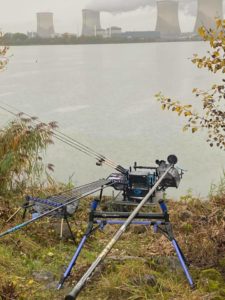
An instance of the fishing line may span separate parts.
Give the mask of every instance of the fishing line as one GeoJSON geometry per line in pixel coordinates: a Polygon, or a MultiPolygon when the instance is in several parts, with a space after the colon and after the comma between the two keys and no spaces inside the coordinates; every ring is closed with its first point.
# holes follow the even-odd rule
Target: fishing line
{"type": "MultiPolygon", "coordinates": [[[[52,131],[55,138],[83,153],[97,160],[100,166],[103,163],[113,168],[122,173],[126,173],[126,169],[116,163],[110,159],[104,156],[87,146],[81,143],[56,129],[53,129],[52,131]]],[[[22,114],[23,114],[29,117],[34,124],[36,122],[40,124],[43,123],[30,115],[26,113],[22,112],[22,114]]],[[[10,110],[0,105],[0,108],[17,117],[18,117],[18,114],[16,114],[10,110]]],[[[14,107],[5,103],[1,103],[3,104],[21,113],[20,111],[14,107]]]]}
{"type": "MultiPolygon", "coordinates": [[[[74,147],[76,147],[76,149],[90,156],[96,158],[94,159],[100,160],[101,165],[103,162],[107,164],[111,167],[119,171],[119,172],[126,173],[126,169],[125,169],[117,164],[111,160],[98,153],[92,149],[82,144],[74,139],[55,129],[52,130],[58,132],[58,133],[63,136],[59,136],[53,132],[57,139],[62,140],[60,141],[65,142],[64,140],[65,138],[63,137],[66,137],[68,141],[73,144],[74,147]]],[[[31,118],[32,122],[36,122],[41,123],[40,121],[36,120],[30,115],[23,112],[21,113],[31,118]]],[[[18,117],[18,115],[9,110],[2,106],[0,106],[3,110],[5,110],[9,113],[13,114],[14,116],[18,117]]],[[[19,113],[20,111],[14,107],[4,103],[4,105],[6,105],[13,109],[18,111],[19,113]]],[[[72,146],[71,144],[69,145],[72,146]]]]}

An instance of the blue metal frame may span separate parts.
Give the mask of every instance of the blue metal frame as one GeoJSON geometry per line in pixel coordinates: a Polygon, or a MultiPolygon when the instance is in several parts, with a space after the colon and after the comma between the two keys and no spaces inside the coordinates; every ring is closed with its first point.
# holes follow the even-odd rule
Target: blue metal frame
{"type": "MultiPolygon", "coordinates": [[[[93,227],[93,222],[89,222],[88,227],[83,237],[80,242],[76,251],[74,255],[60,281],[57,287],[58,290],[60,290],[63,286],[64,283],[68,277],[69,277],[73,267],[74,267],[82,249],[83,249],[85,243],[88,237],[96,230],[100,227],[100,225],[94,228],[93,227]]],[[[91,204],[91,208],[89,216],[90,221],[93,218],[93,214],[96,210],[98,206],[99,202],[99,200],[95,199],[91,204]]]]}
{"type": "MultiPolygon", "coordinates": [[[[162,213],[163,214],[140,214],[136,216],[137,219],[142,217],[143,215],[145,219],[151,219],[148,221],[139,220],[135,220],[130,224],[136,225],[153,226],[155,233],[159,231],[163,233],[168,239],[172,244],[174,248],[182,268],[190,286],[194,289],[194,283],[188,269],[185,258],[177,242],[174,237],[171,224],[169,218],[168,209],[166,204],[164,200],[160,200],[159,203],[162,213]],[[163,228],[159,226],[165,226],[163,228]]],[[[111,213],[111,217],[115,218],[115,215],[118,214],[118,219],[120,214],[122,218],[126,217],[122,213],[108,212],[109,213],[100,212],[96,212],[99,202],[98,200],[94,200],[91,205],[91,208],[89,216],[89,221],[87,230],[80,243],[67,269],[63,275],[58,285],[58,289],[62,288],[65,281],[70,275],[71,271],[74,266],[87,239],[95,230],[99,229],[103,230],[106,225],[122,225],[126,222],[123,220],[109,220],[111,213]],[[103,219],[95,219],[95,217],[101,218],[103,219]],[[95,223],[98,226],[93,227],[95,223]]]]}

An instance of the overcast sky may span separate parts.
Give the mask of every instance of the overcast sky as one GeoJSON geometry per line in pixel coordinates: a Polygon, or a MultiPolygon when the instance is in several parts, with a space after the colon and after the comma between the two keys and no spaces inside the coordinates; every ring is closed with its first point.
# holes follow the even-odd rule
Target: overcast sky
{"type": "MultiPolygon", "coordinates": [[[[98,6],[98,9],[102,4],[105,10],[112,11],[110,12],[102,12],[101,15],[102,27],[115,26],[121,26],[125,30],[154,30],[156,21],[156,7],[155,0],[0,0],[0,27],[3,32],[19,32],[36,31],[36,12],[48,11],[54,13],[54,19],[55,31],[58,33],[68,32],[73,33],[80,33],[82,25],[82,14],[81,12],[83,8],[98,6]]],[[[197,7],[197,0],[178,0],[181,2],[180,9],[180,21],[182,31],[192,31],[194,26],[195,18],[197,7]]]]}

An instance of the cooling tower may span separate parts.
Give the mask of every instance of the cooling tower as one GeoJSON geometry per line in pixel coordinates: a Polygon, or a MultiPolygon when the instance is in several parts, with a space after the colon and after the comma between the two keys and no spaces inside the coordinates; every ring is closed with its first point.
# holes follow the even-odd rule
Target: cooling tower
{"type": "Polygon", "coordinates": [[[198,9],[197,18],[195,26],[195,32],[197,32],[199,27],[203,26],[207,28],[208,29],[213,28],[211,29],[215,28],[215,18],[223,18],[223,0],[198,0],[198,9]]]}
{"type": "Polygon", "coordinates": [[[177,1],[165,0],[161,1],[157,1],[157,8],[158,14],[157,18],[156,31],[160,32],[161,36],[176,36],[180,35],[181,32],[180,27],[178,15],[178,11],[179,5],[177,1]]]}
{"type": "Polygon", "coordinates": [[[53,37],[54,33],[54,32],[53,13],[45,12],[39,12],[41,13],[37,13],[37,35],[40,37],[44,38],[48,38],[53,37]]]}
{"type": "Polygon", "coordinates": [[[82,35],[85,36],[96,36],[96,32],[101,29],[100,17],[100,13],[101,12],[88,9],[84,9],[83,11],[82,9],[83,18],[83,22],[82,35]]]}

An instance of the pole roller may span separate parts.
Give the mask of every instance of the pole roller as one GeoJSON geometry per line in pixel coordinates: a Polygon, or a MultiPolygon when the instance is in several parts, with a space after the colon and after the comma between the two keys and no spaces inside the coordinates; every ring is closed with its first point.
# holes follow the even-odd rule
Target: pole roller
{"type": "Polygon", "coordinates": [[[155,192],[157,188],[169,172],[173,167],[173,165],[170,165],[148,193],[139,204],[124,223],[116,233],[111,240],[90,267],[73,289],[65,298],[65,300],[75,300],[83,287],[97,267],[105,258],[112,248],[120,238],[121,236],[126,230],[138,213],[141,209],[146,203],[149,199],[151,195],[155,192]]]}

